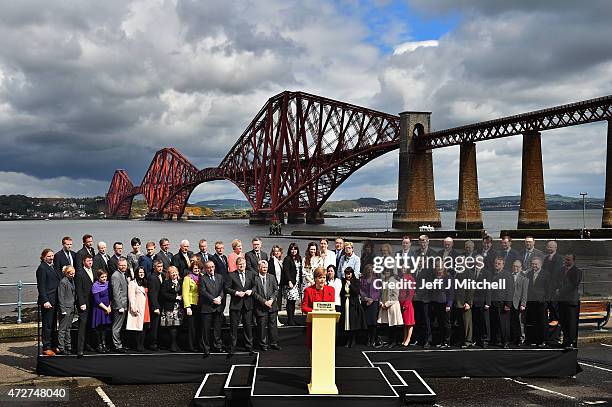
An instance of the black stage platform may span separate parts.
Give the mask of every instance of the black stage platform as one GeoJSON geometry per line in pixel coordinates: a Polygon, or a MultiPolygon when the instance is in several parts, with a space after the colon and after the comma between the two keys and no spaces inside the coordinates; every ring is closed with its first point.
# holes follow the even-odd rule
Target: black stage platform
{"type": "MultiPolygon", "coordinates": [[[[293,394],[299,403],[304,396],[295,392],[306,391],[309,352],[305,345],[305,327],[280,327],[279,331],[281,351],[260,351],[252,355],[241,351],[230,357],[225,353],[214,353],[204,360],[201,354],[160,352],[116,354],[87,354],[80,359],[73,355],[49,357],[38,356],[37,373],[50,376],[76,376],[95,377],[114,384],[201,383],[193,403],[200,405],[216,405],[239,400],[243,402],[248,398],[257,403],[257,397],[275,397],[271,389],[281,383],[285,386],[293,386],[282,394],[293,394]],[[295,378],[290,383],[285,380],[291,377],[295,378]]],[[[420,377],[563,377],[574,376],[581,370],[577,363],[577,352],[560,349],[501,349],[497,348],[479,349],[426,349],[412,346],[408,348],[375,349],[357,345],[351,348],[336,346],[337,385],[344,395],[357,397],[360,393],[352,387],[354,383],[361,383],[359,377],[364,372],[375,376],[368,378],[368,386],[372,380],[384,379],[385,386],[380,385],[380,394],[395,393],[409,402],[433,400],[435,394],[420,377]]],[[[384,404],[391,399],[381,398],[384,404]]]]}

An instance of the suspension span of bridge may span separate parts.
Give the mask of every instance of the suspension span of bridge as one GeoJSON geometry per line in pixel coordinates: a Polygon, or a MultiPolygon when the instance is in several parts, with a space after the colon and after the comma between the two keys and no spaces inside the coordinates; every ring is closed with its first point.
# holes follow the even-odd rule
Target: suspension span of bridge
{"type": "Polygon", "coordinates": [[[357,170],[375,158],[399,148],[398,206],[393,218],[393,228],[412,229],[425,224],[440,226],[440,215],[435,205],[432,149],[460,145],[459,189],[456,219],[456,228],[482,229],[482,218],[478,190],[476,142],[503,137],[522,136],[522,179],[518,228],[549,228],[544,189],[541,142],[541,131],[608,120],[607,144],[606,188],[602,227],[612,227],[612,155],[609,148],[612,144],[612,95],[439,131],[430,132],[431,112],[403,112],[398,116],[302,92],[287,91],[270,98],[217,167],[200,170],[175,148],[164,148],[156,153],[140,185],[135,187],[124,170],[116,170],[107,195],[108,217],[129,218],[133,197],[143,194],[148,210],[147,219],[176,219],[182,216],[191,192],[201,183],[217,180],[229,180],[241,190],[253,208],[250,219],[252,223],[267,223],[275,216],[282,219],[286,212],[290,223],[323,223],[321,207],[338,186],[357,170]]]}

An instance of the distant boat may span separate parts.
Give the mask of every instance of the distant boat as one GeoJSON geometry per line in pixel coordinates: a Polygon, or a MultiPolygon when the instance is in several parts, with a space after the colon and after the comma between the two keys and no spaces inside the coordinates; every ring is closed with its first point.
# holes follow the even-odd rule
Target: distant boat
{"type": "Polygon", "coordinates": [[[419,231],[422,232],[430,232],[435,231],[435,228],[433,226],[429,225],[423,225],[419,227],[419,231]]]}

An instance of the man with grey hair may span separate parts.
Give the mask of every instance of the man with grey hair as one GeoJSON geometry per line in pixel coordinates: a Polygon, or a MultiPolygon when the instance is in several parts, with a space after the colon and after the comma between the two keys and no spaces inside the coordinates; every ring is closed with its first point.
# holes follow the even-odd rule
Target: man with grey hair
{"type": "Polygon", "coordinates": [[[113,318],[112,329],[112,334],[113,344],[117,353],[126,353],[122,345],[121,336],[121,332],[125,321],[128,308],[128,283],[126,275],[126,271],[128,270],[128,263],[126,258],[121,257],[118,261],[118,268],[117,272],[113,273],[111,277],[112,307],[113,318]]]}
{"type": "Polygon", "coordinates": [[[542,257],[531,257],[530,268],[527,273],[527,277],[529,281],[528,296],[525,320],[526,320],[526,343],[544,347],[548,325],[547,306],[551,291],[551,284],[550,273],[542,268],[542,257]]]}
{"type": "Polygon", "coordinates": [[[279,288],[276,278],[273,274],[268,274],[268,264],[266,260],[258,261],[259,271],[255,277],[255,281],[252,294],[255,300],[255,314],[257,325],[259,348],[263,351],[270,349],[277,350],[281,349],[278,343],[278,336],[277,319],[278,311],[277,296],[279,288]]]}
{"type": "Polygon", "coordinates": [[[179,272],[179,276],[182,278],[189,273],[191,264],[191,260],[190,259],[194,256],[193,252],[189,250],[190,246],[190,242],[187,240],[182,240],[180,243],[179,253],[178,251],[172,258],[172,264],[177,268],[179,272]]]}
{"type": "Polygon", "coordinates": [[[557,326],[559,319],[559,314],[558,299],[556,292],[560,287],[563,274],[563,267],[564,261],[562,256],[557,251],[558,247],[557,242],[553,240],[549,240],[546,244],[546,255],[543,260],[542,269],[549,273],[551,281],[551,294],[548,301],[548,309],[549,321],[552,326],[557,326]]]}
{"type": "Polygon", "coordinates": [[[444,248],[439,252],[439,256],[443,259],[443,263],[449,274],[454,277],[456,272],[454,268],[456,259],[460,255],[454,247],[454,240],[450,237],[446,237],[443,242],[444,248]]]}
{"type": "Polygon", "coordinates": [[[258,272],[258,262],[262,260],[268,260],[268,254],[262,250],[262,242],[260,238],[254,237],[252,240],[252,250],[246,253],[245,252],[246,268],[255,274],[259,273],[258,272]]]}
{"type": "Polygon", "coordinates": [[[543,258],[544,256],[543,252],[535,248],[535,239],[531,236],[527,236],[524,240],[524,249],[520,253],[519,258],[522,262],[524,271],[528,271],[531,265],[531,259],[534,257],[538,257],[543,258]]]}
{"type": "Polygon", "coordinates": [[[93,259],[93,268],[94,276],[97,272],[97,270],[101,269],[109,273],[108,265],[107,264],[110,258],[106,252],[107,246],[104,241],[100,241],[97,245],[98,249],[98,254],[95,255],[93,259]]]}

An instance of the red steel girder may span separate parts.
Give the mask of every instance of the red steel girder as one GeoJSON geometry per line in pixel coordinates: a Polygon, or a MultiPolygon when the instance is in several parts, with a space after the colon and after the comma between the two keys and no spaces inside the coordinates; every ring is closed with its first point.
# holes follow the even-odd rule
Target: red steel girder
{"type": "Polygon", "coordinates": [[[128,176],[126,170],[120,169],[115,171],[110,187],[106,196],[109,216],[120,218],[128,218],[130,214],[133,198],[137,192],[128,176]]]}

